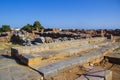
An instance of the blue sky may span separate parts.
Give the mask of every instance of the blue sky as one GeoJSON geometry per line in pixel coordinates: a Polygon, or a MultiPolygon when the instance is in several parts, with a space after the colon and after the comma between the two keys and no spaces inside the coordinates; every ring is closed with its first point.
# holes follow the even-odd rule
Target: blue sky
{"type": "Polygon", "coordinates": [[[12,26],[10,27],[21,27],[29,23],[32,24],[36,20],[40,21],[41,24],[47,28],[49,27],[66,28],[90,29],[100,29],[104,28],[111,29],[119,28],[120,30],[120,0],[0,0],[0,26],[2,26],[2,24],[8,24],[12,26]]]}

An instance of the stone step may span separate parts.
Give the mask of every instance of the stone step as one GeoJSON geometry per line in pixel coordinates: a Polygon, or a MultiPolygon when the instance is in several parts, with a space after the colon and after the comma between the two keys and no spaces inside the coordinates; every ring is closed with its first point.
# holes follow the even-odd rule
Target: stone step
{"type": "Polygon", "coordinates": [[[120,52],[115,53],[117,52],[110,54],[111,55],[106,55],[105,58],[107,60],[111,63],[116,64],[120,64],[120,52]]]}
{"type": "Polygon", "coordinates": [[[60,72],[64,72],[64,71],[74,67],[77,66],[81,66],[86,63],[97,61],[100,62],[104,55],[110,52],[111,52],[119,46],[116,45],[112,45],[114,46],[107,46],[100,49],[96,49],[98,50],[94,52],[90,52],[81,56],[82,57],[79,57],[72,59],[59,62],[54,63],[43,67],[37,68],[36,70],[42,74],[44,74],[42,75],[46,78],[52,77],[60,73],[60,72]]]}
{"type": "Polygon", "coordinates": [[[29,66],[39,63],[41,60],[41,59],[42,58],[38,57],[28,54],[22,54],[19,58],[21,62],[29,66]]]}
{"type": "MultiPolygon", "coordinates": [[[[52,57],[53,58],[54,57],[58,57],[59,58],[64,57],[62,58],[69,56],[78,55],[79,54],[80,56],[83,51],[87,51],[92,49],[99,48],[99,46],[103,46],[103,43],[98,43],[100,44],[93,44],[95,45],[92,44],[79,46],[77,47],[72,47],[64,49],[56,50],[54,50],[44,51],[40,53],[28,54],[22,54],[19,56],[18,56],[21,61],[22,62],[27,65],[30,66],[34,65],[35,64],[40,63],[40,61],[44,59],[48,59],[52,57]]],[[[107,43],[109,42],[105,43],[104,41],[104,46],[109,44],[107,43]]]]}
{"type": "Polygon", "coordinates": [[[86,73],[87,74],[83,74],[78,78],[74,80],[112,80],[112,71],[103,69],[101,68],[93,68],[93,69],[86,73]]]}
{"type": "Polygon", "coordinates": [[[17,54],[32,53],[37,53],[38,51],[38,53],[42,51],[51,50],[63,49],[73,46],[73,47],[83,45],[92,44],[99,43],[105,40],[106,40],[106,38],[100,37],[98,38],[85,39],[77,40],[66,41],[60,42],[50,43],[46,44],[42,44],[39,46],[28,46],[16,47],[12,47],[11,50],[11,54],[12,56],[16,56],[17,54]]]}
{"type": "Polygon", "coordinates": [[[45,60],[43,59],[48,59],[52,57],[52,58],[55,57],[61,58],[62,56],[64,58],[65,57],[79,54],[83,51],[89,50],[94,48],[94,46],[93,46],[85,45],[87,46],[73,47],[66,49],[59,50],[45,51],[41,53],[33,54],[22,54],[19,56],[18,57],[22,63],[27,64],[25,65],[31,66],[35,64],[40,63],[40,61],[45,60]]]}
{"type": "Polygon", "coordinates": [[[79,54],[84,51],[86,51],[97,48],[108,45],[110,42],[106,41],[102,42],[98,44],[91,44],[74,47],[71,47],[63,49],[57,50],[52,50],[44,51],[39,53],[35,53],[39,55],[37,56],[40,56],[42,58],[46,58],[53,57],[60,56],[60,55],[64,57],[67,56],[71,56],[79,54]]]}

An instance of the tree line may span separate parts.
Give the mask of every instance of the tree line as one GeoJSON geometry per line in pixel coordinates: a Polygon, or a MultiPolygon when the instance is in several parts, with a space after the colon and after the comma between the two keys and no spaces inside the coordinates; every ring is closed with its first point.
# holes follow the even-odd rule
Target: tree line
{"type": "MultiPolygon", "coordinates": [[[[26,25],[21,28],[21,30],[29,31],[36,30],[44,29],[44,28],[40,23],[39,21],[36,21],[32,24],[34,25],[28,24],[26,25]]],[[[0,27],[0,32],[6,32],[11,31],[11,29],[10,25],[2,25],[1,29],[0,27]]]]}

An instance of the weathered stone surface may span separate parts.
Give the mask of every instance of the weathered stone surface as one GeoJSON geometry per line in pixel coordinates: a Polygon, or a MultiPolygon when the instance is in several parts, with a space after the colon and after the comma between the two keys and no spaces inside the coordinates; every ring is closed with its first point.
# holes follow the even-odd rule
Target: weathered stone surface
{"type": "Polygon", "coordinates": [[[112,71],[99,68],[95,68],[91,70],[87,73],[80,76],[79,78],[75,79],[76,80],[112,80],[112,71]]]}
{"type": "Polygon", "coordinates": [[[0,60],[0,68],[6,68],[13,65],[16,65],[16,61],[12,59],[9,59],[3,58],[1,59],[0,60]]]}
{"type": "Polygon", "coordinates": [[[93,62],[94,64],[94,61],[97,62],[95,61],[99,62],[103,59],[102,58],[106,53],[107,52],[108,54],[108,47],[111,51],[111,49],[114,49],[112,48],[116,46],[109,46],[105,48],[103,47],[104,48],[98,49],[97,48],[96,52],[92,52],[82,55],[82,57],[74,58],[76,59],[67,60],[55,63],[51,64],[47,66],[41,67],[43,68],[38,68],[37,70],[44,75],[45,79],[46,78],[57,75],[58,74],[61,72],[65,72],[64,71],[69,69],[73,67],[81,65],[81,66],[86,63],[90,62],[91,64],[93,62]],[[105,51],[103,53],[101,50],[102,49],[105,51]]]}
{"type": "Polygon", "coordinates": [[[99,38],[96,38],[98,41],[95,42],[95,39],[87,39],[87,40],[74,40],[74,41],[65,41],[66,42],[50,43],[50,44],[45,44],[44,45],[43,44],[41,46],[30,46],[30,47],[26,46],[25,47],[15,47],[15,48],[11,48],[11,55],[17,58],[19,58],[21,60],[21,62],[23,62],[25,64],[30,66],[31,65],[37,64],[38,62],[40,62],[41,59],[47,59],[51,57],[59,57],[60,56],[60,57],[72,56],[72,55],[77,55],[77,54],[80,54],[82,51],[87,51],[87,50],[93,49],[93,48],[99,48],[99,46],[100,44],[96,45],[95,44],[93,45],[93,44],[88,44],[89,43],[92,43],[88,41],[93,41],[94,43],[97,43],[100,42],[106,39],[105,38],[100,38],[100,40],[98,40],[99,38]],[[38,56],[34,56],[30,54],[34,54],[38,56]],[[30,56],[33,56],[31,59],[30,56]],[[64,43],[62,44],[62,43],[64,43]],[[96,47],[96,46],[98,46],[96,47]],[[88,45],[87,45],[88,44],[88,45]]]}
{"type": "Polygon", "coordinates": [[[25,64],[31,66],[29,65],[33,65],[38,63],[42,60],[41,59],[40,57],[35,57],[29,54],[22,54],[20,57],[21,62],[23,62],[25,64]]]}
{"type": "Polygon", "coordinates": [[[13,66],[9,67],[9,69],[11,73],[12,78],[15,80],[41,80],[41,75],[37,72],[32,70],[27,67],[19,66],[13,66]]]}
{"type": "Polygon", "coordinates": [[[94,45],[96,44],[92,45],[94,44],[88,44],[90,45],[85,45],[74,47],[69,47],[64,49],[56,50],[50,50],[44,51],[37,53],[33,53],[39,56],[37,56],[37,57],[30,54],[20,54],[20,57],[18,54],[17,58],[18,56],[21,61],[22,62],[27,65],[29,65],[29,66],[33,64],[33,66],[36,62],[36,65],[39,61],[40,63],[40,59],[48,59],[52,57],[63,57],[77,55],[79,54],[80,56],[81,52],[89,50],[96,48],[99,48],[99,45],[101,46],[102,44],[98,44],[94,45]],[[98,47],[95,47],[96,46],[98,47]]]}
{"type": "Polygon", "coordinates": [[[46,78],[57,75],[62,72],[64,72],[64,71],[74,67],[77,66],[82,66],[84,64],[92,63],[94,64],[96,62],[100,62],[103,58],[103,56],[107,54],[112,52],[112,51],[118,47],[118,44],[117,43],[113,44],[106,43],[104,42],[103,43],[100,41],[104,41],[104,39],[104,38],[100,40],[100,38],[96,39],[99,41],[95,41],[94,39],[87,39],[84,41],[85,40],[81,40],[81,42],[78,40],[70,41],[66,41],[62,43],[64,44],[61,44],[62,42],[45,44],[40,46],[22,47],[24,48],[17,47],[19,48],[13,48],[13,52],[16,52],[12,54],[18,54],[18,56],[20,56],[21,61],[30,66],[34,69],[43,74],[44,77],[46,78]],[[40,58],[50,57],[55,56],[60,56],[60,54],[65,55],[63,56],[68,56],[75,55],[79,53],[79,54],[83,51],[89,50],[90,49],[94,49],[92,48],[97,49],[89,52],[86,52],[86,54],[81,54],[81,56],[79,57],[74,58],[69,60],[61,61],[46,65],[44,65],[44,67],[39,66],[41,67],[37,68],[39,67],[33,67],[30,65],[34,65],[33,63],[39,62],[40,58]],[[33,60],[37,57],[39,57],[39,60],[33,60]],[[27,52],[26,53],[26,54],[23,53],[27,52]],[[28,63],[30,62],[31,64],[28,63]],[[34,53],[34,57],[33,55],[34,53]],[[99,43],[100,42],[102,43],[99,43]],[[104,43],[106,44],[103,44],[104,43]]]}
{"type": "Polygon", "coordinates": [[[4,58],[1,54],[0,57],[0,59],[3,59],[4,58]]]}
{"type": "Polygon", "coordinates": [[[26,66],[21,65],[16,63],[16,61],[12,59],[8,59],[4,57],[5,58],[0,59],[0,80],[41,80],[41,78],[42,76],[37,72],[33,70],[26,66]]]}
{"type": "Polygon", "coordinates": [[[43,44],[39,46],[31,46],[17,47],[13,47],[12,50],[12,55],[13,53],[13,52],[17,51],[18,54],[27,53],[34,53],[42,51],[50,50],[57,49],[61,49],[66,48],[72,46],[76,46],[83,45],[91,43],[91,44],[101,42],[105,40],[107,38],[92,38],[94,39],[90,39],[76,40],[68,41],[60,42],[45,44],[43,44]]]}
{"type": "Polygon", "coordinates": [[[51,37],[45,37],[45,41],[46,43],[50,43],[54,41],[53,40],[51,37]]]}
{"type": "Polygon", "coordinates": [[[34,39],[35,42],[44,43],[45,42],[45,38],[43,37],[39,37],[34,39]]]}
{"type": "Polygon", "coordinates": [[[3,68],[5,69],[0,69],[0,80],[13,80],[9,70],[8,68],[3,68]]]}

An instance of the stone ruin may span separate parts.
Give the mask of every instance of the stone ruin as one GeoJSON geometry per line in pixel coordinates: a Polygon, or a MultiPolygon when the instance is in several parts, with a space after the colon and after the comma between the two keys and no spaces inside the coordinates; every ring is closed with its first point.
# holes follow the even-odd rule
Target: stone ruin
{"type": "MultiPolygon", "coordinates": [[[[25,31],[15,31],[12,36],[10,41],[14,44],[19,44],[25,46],[39,45],[42,43],[49,43],[53,42],[52,38],[48,37],[41,37],[37,35],[33,37],[32,35],[31,37],[32,34],[25,31]]],[[[33,33],[33,35],[34,35],[34,34],[33,33]]]]}
{"type": "MultiPolygon", "coordinates": [[[[12,57],[17,59],[22,63],[28,66],[37,72],[41,73],[39,74],[41,78],[39,78],[40,80],[51,79],[51,78],[54,79],[54,75],[55,76],[59,75],[64,72],[72,69],[78,66],[82,67],[85,69],[89,69],[88,73],[81,75],[82,76],[75,79],[76,80],[86,80],[86,75],[89,79],[90,80],[102,80],[106,79],[107,80],[111,80],[112,72],[108,70],[101,69],[97,69],[93,66],[99,64],[104,58],[106,55],[111,53],[120,46],[120,42],[119,44],[120,38],[120,30],[77,30],[79,29],[72,30],[74,29],[66,30],[52,29],[50,29],[46,30],[42,30],[41,32],[37,32],[31,33],[23,31],[16,31],[12,33],[7,33],[7,35],[3,35],[2,33],[0,39],[1,41],[3,36],[3,43],[6,38],[4,37],[7,37],[7,41],[10,41],[16,44],[17,43],[18,43],[25,46],[16,47],[12,47],[11,50],[11,55],[12,57]],[[90,77],[91,73],[93,75],[98,75],[102,76],[102,78],[98,77],[90,77]],[[103,72],[93,73],[95,72],[99,71],[99,70],[103,72]]],[[[0,66],[3,65],[2,63],[0,66]]]]}
{"type": "Polygon", "coordinates": [[[116,37],[113,39],[117,39],[115,40],[118,41],[120,40],[120,31],[119,29],[113,30],[105,30],[107,29],[102,30],[98,29],[100,30],[87,30],[81,29],[83,30],[77,29],[61,29],[55,28],[51,29],[53,28],[50,28],[46,29],[42,29],[41,31],[37,31],[27,32],[23,30],[17,31],[12,31],[8,32],[0,33],[0,42],[11,42],[15,44],[18,44],[27,46],[36,45],[40,45],[42,43],[49,43],[58,41],[62,41],[73,40],[82,39],[96,37],[107,37],[109,39],[113,38],[112,39],[114,38],[112,37],[116,37]],[[44,37],[44,41],[42,41],[43,39],[44,37]]]}
{"type": "MultiPolygon", "coordinates": [[[[81,66],[84,67],[89,66],[91,70],[92,67],[94,69],[86,74],[84,74],[80,77],[75,80],[86,80],[84,77],[84,75],[88,76],[91,74],[89,73],[96,71],[94,68],[94,65],[98,64],[103,60],[105,55],[108,54],[112,53],[115,49],[119,47],[120,45],[118,42],[114,42],[104,37],[97,37],[95,38],[91,38],[76,40],[65,41],[61,42],[45,43],[42,44],[38,46],[39,45],[34,46],[30,46],[14,47],[11,50],[11,55],[16,58],[20,60],[19,61],[30,67],[36,71],[39,72],[42,77],[41,80],[46,79],[51,79],[51,76],[53,80],[54,76],[58,75],[61,73],[71,69],[77,66],[81,66]]],[[[89,80],[111,80],[112,73],[113,72],[109,71],[102,70],[103,72],[95,74],[93,73],[93,75],[97,75],[98,74],[102,76],[103,76],[103,78],[99,78],[99,77],[92,79],[94,78],[90,77],[89,78],[89,80]]],[[[99,70],[98,68],[97,70],[99,70]]]]}
{"type": "Polygon", "coordinates": [[[0,33],[0,42],[10,42],[10,40],[12,32],[4,32],[0,33]]]}

